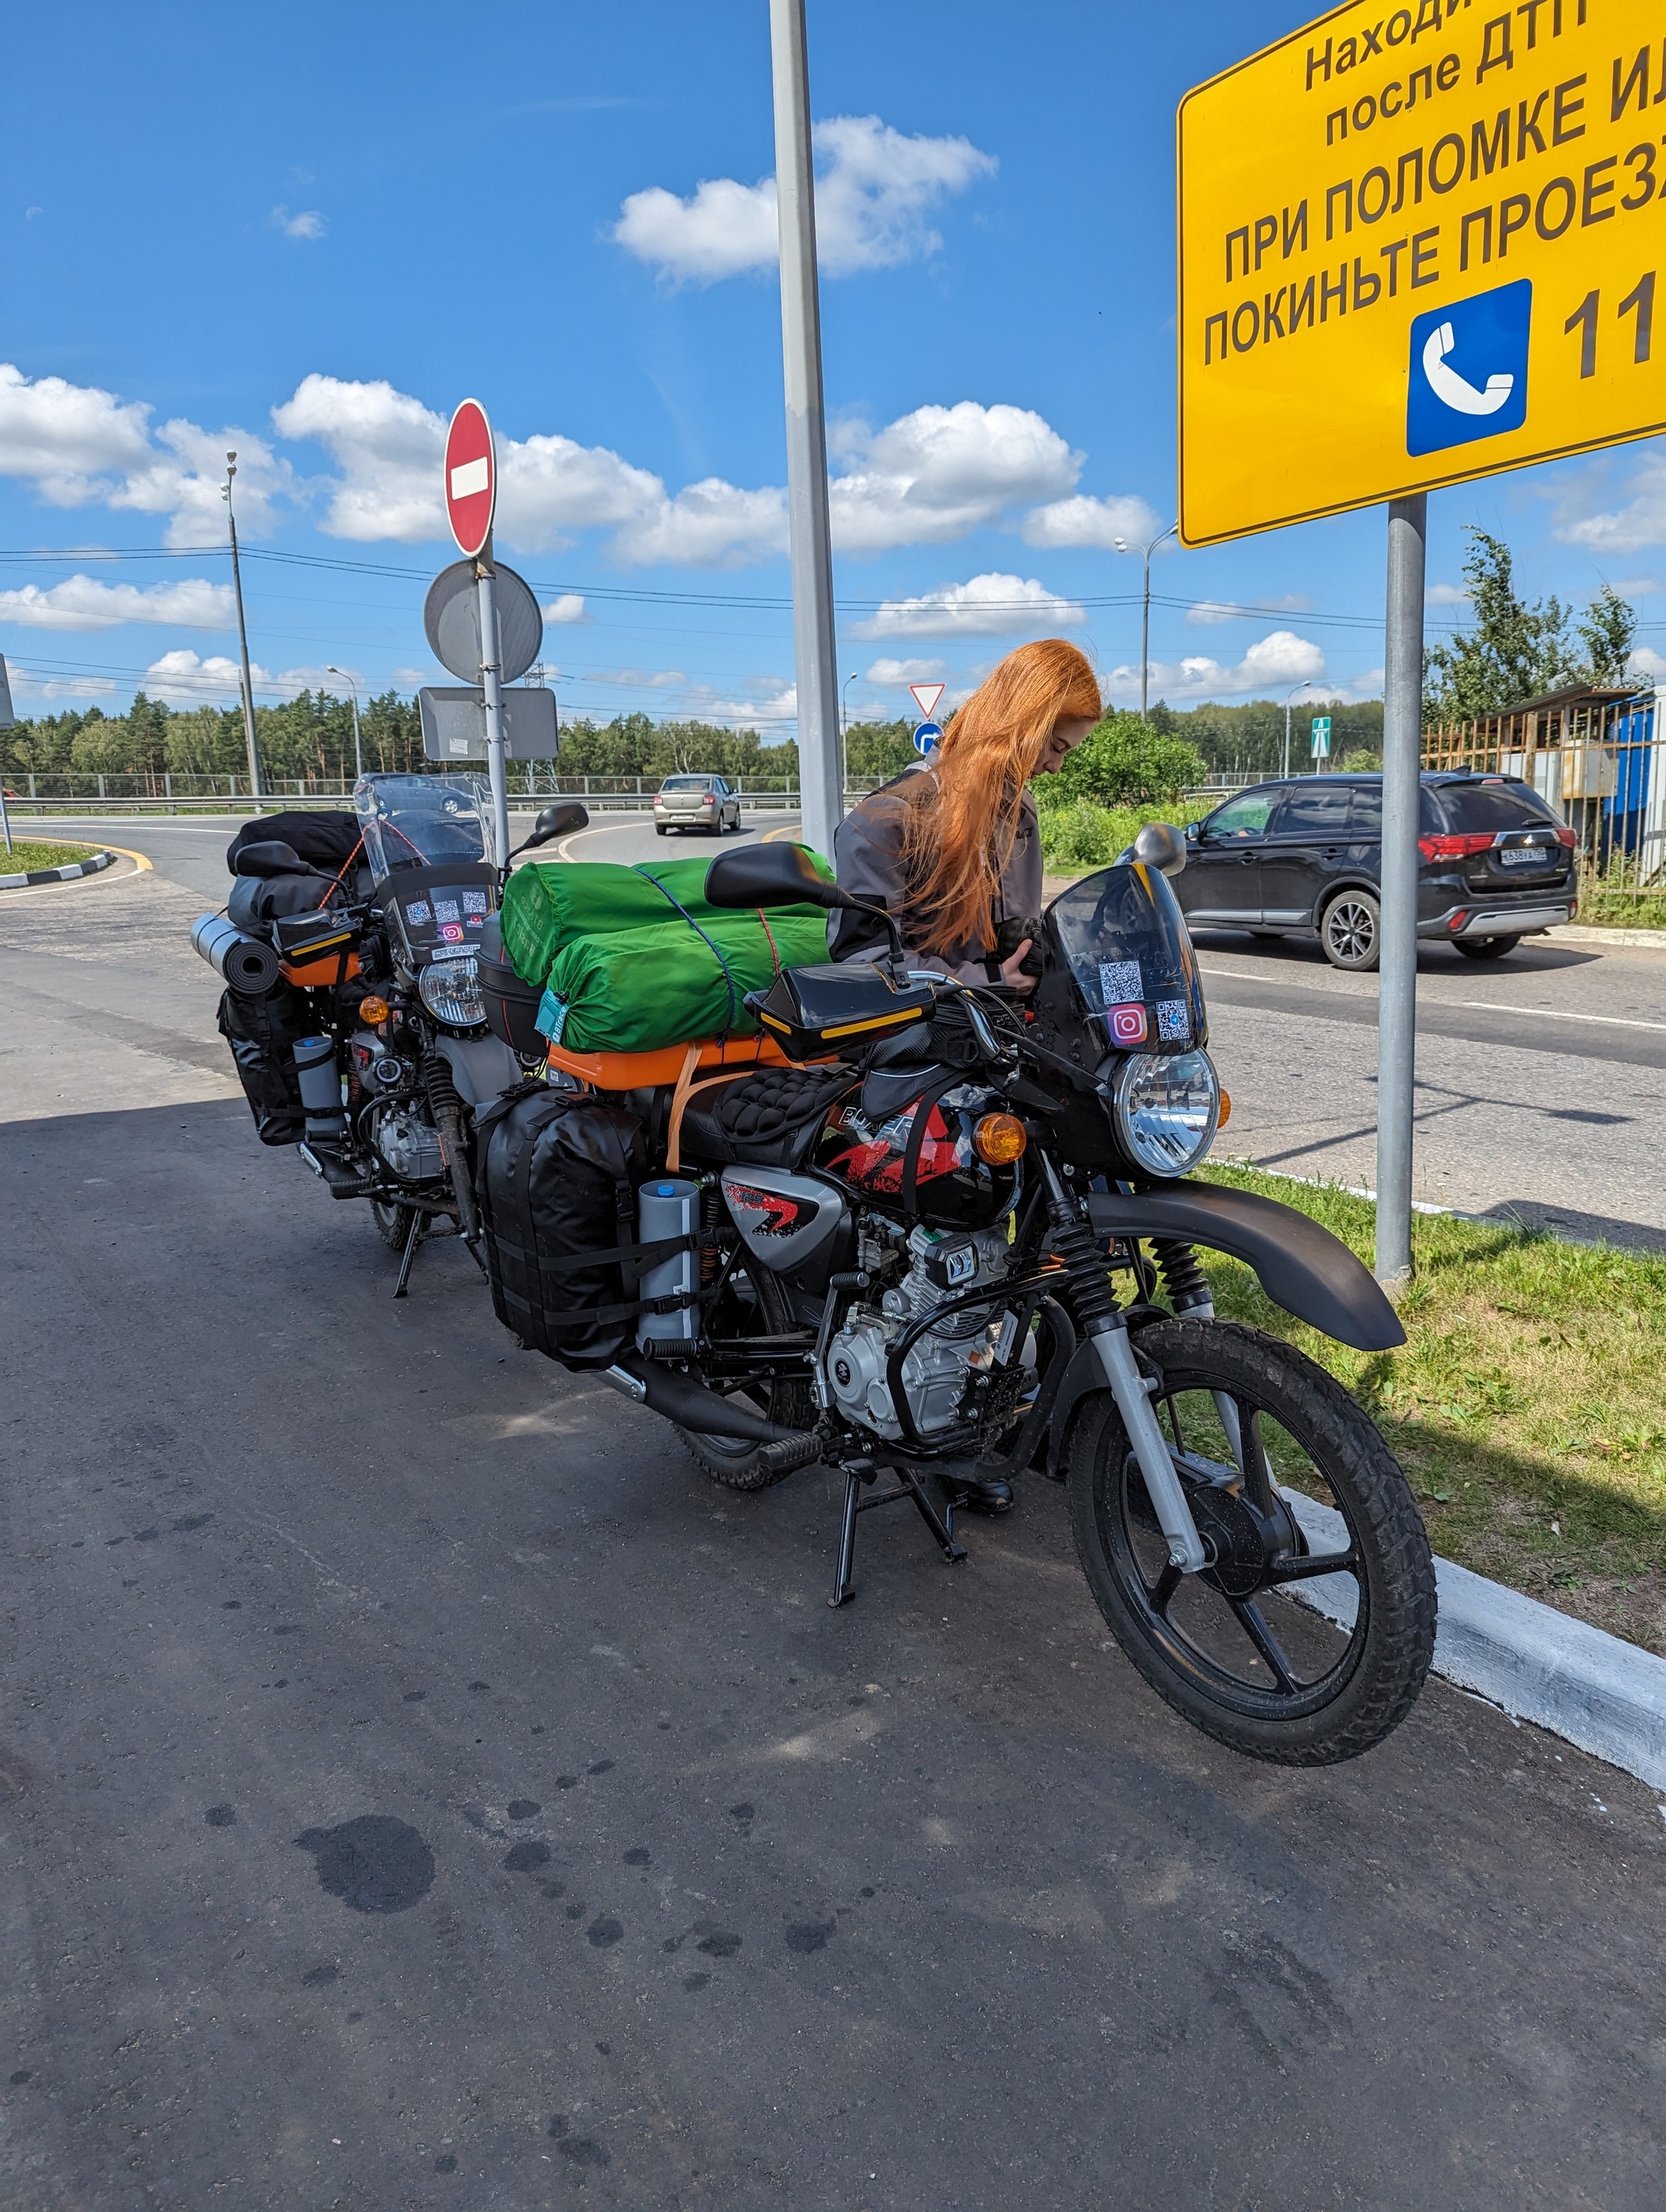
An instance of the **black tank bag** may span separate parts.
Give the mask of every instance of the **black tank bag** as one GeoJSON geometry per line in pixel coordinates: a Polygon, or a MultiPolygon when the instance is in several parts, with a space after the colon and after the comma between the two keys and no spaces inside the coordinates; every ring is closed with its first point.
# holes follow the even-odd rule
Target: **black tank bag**
{"type": "Polygon", "coordinates": [[[478,1115],[481,1208],[495,1310],[502,1323],[528,1346],[577,1370],[609,1366],[634,1340],[635,1320],[645,1310],[666,1310],[681,1299],[643,1301],[636,1294],[640,1273],[693,1242],[678,1237],[641,1245],[635,1241],[635,1187],[646,1172],[641,1123],[635,1114],[531,1082],[505,1092],[478,1115]]]}

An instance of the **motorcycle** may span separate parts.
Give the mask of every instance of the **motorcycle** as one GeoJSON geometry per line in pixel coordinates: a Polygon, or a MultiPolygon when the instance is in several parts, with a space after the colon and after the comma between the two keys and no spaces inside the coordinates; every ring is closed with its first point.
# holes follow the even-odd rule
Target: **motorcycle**
{"type": "MultiPolygon", "coordinates": [[[[228,852],[236,880],[225,915],[201,917],[192,941],[228,983],[220,1015],[264,1142],[297,1142],[300,1157],[337,1200],[368,1200],[379,1236],[401,1257],[393,1297],[405,1297],[416,1251],[438,1219],[449,1218],[484,1273],[474,1176],[474,1114],[525,1075],[526,1064],[489,1029],[479,963],[493,955],[502,878],[489,855],[489,794],[471,775],[371,775],[356,785],[353,814],[287,814],[246,825],[228,852]]],[[[547,806],[513,858],[588,823],[581,805],[547,806]]]]}
{"type": "MultiPolygon", "coordinates": [[[[913,970],[889,915],[890,955],[871,963],[787,969],[746,1002],[786,1066],[690,1084],[648,1119],[666,1175],[641,1184],[638,1252],[653,1258],[635,1343],[601,1371],[613,1387],[672,1421],[706,1475],[733,1491],[758,1491],[818,1461],[845,1477],[833,1606],[850,1600],[858,1516],[893,1502],[913,1505],[946,1559],[962,1560],[953,1500],[1033,1468],[1065,1484],[1079,1560],[1111,1634],[1148,1683],[1191,1723],[1243,1754],[1298,1765],[1344,1760],[1378,1744],[1414,1704],[1432,1657],[1436,1592],[1429,1545],[1406,1479],[1365,1413],[1314,1361],[1268,1334],[1214,1319],[1198,1247],[1245,1261],[1275,1301],[1333,1340],[1374,1352],[1405,1340],[1392,1308],[1361,1263],[1309,1218],[1255,1194],[1189,1179],[1210,1151],[1222,1106],[1189,933],[1162,870],[1184,865],[1179,837],[1154,824],[1122,863],[1067,889],[1042,918],[1042,973],[1031,999],[913,970]]],[[[856,906],[793,846],[769,843],[714,860],[705,896],[716,907],[856,906]]]]}

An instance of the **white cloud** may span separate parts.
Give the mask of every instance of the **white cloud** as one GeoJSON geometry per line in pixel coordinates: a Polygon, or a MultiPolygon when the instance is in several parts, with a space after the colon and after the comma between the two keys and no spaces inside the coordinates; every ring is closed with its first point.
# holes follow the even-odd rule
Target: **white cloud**
{"type": "Polygon", "coordinates": [[[233,428],[212,434],[184,419],[167,421],[152,435],[149,406],[54,377],[29,380],[12,364],[0,363],[0,473],[32,479],[39,495],[51,504],[69,508],[95,503],[169,516],[167,543],[186,546],[225,539],[224,509],[220,495],[227,447],[239,450],[239,517],[252,533],[270,524],[271,496],[289,483],[289,472],[262,441],[233,428]]]}
{"type": "Polygon", "coordinates": [[[1660,684],[1666,681],[1666,659],[1651,647],[1639,646],[1633,652],[1627,670],[1628,676],[1660,684]]]}
{"type": "Polygon", "coordinates": [[[1657,594],[1666,587],[1660,579],[1645,576],[1615,580],[1612,587],[1620,597],[1632,600],[1657,594]]]}
{"type": "Polygon", "coordinates": [[[948,583],[915,598],[885,601],[873,616],[851,627],[851,635],[864,639],[945,635],[983,636],[1072,625],[1085,619],[1082,607],[1049,591],[1037,580],[990,571],[961,583],[948,583]]]}
{"type": "Polygon", "coordinates": [[[27,627],[68,631],[96,631],[129,622],[159,623],[212,629],[229,629],[235,618],[232,586],[197,578],[143,587],[129,585],[106,585],[79,574],[46,589],[33,585],[0,592],[0,621],[27,627]]]}
{"type": "MultiPolygon", "coordinates": [[[[1148,673],[1150,696],[1170,699],[1208,697],[1217,694],[1274,690],[1281,693],[1298,682],[1315,682],[1324,678],[1327,665],[1322,647],[1286,629],[1274,632],[1250,647],[1241,662],[1230,667],[1208,656],[1189,656],[1175,664],[1152,663],[1148,673]]],[[[1125,700],[1137,699],[1141,684],[1138,664],[1114,668],[1104,681],[1109,695],[1125,700]]]]}
{"type": "Polygon", "coordinates": [[[1467,587],[1443,582],[1438,582],[1427,588],[1426,594],[1426,605],[1432,606],[1468,606],[1471,594],[1467,587]]]}
{"type": "Polygon", "coordinates": [[[567,624],[589,623],[593,618],[587,614],[584,595],[573,592],[561,593],[557,598],[541,609],[545,623],[567,624]]]}
{"type": "MultiPolygon", "coordinates": [[[[830,483],[834,533],[842,551],[860,553],[954,539],[1074,480],[1080,460],[1038,414],[1004,404],[923,407],[876,432],[860,422],[841,426],[835,444],[846,468],[830,483]]],[[[711,477],[671,494],[661,479],[604,447],[586,447],[560,434],[536,434],[524,441],[500,440],[499,532],[507,544],[544,551],[584,529],[610,530],[613,554],[626,562],[714,565],[773,557],[786,549],[787,495],[780,486],[745,489],[711,477]]],[[[281,436],[322,442],[339,468],[322,527],[330,534],[360,541],[431,542],[446,535],[441,481],[445,423],[441,416],[385,381],[354,383],[313,373],[272,415],[281,436]]]]}
{"type": "MultiPolygon", "coordinates": [[[[238,662],[226,655],[211,655],[204,659],[190,648],[178,648],[162,654],[147,668],[142,688],[149,696],[184,708],[210,704],[235,703],[240,697],[240,672],[238,662]]],[[[250,675],[257,699],[264,693],[292,697],[305,690],[331,690],[331,679],[327,668],[303,666],[274,673],[252,660],[250,675]]]]}
{"type": "Polygon", "coordinates": [[[1081,459],[1038,413],[1005,404],[988,406],[964,399],[952,406],[923,406],[876,433],[860,422],[841,425],[831,440],[835,452],[848,466],[830,485],[834,537],[842,551],[860,553],[953,540],[999,519],[1006,510],[1067,489],[1075,482],[1081,459]]]}
{"type": "Polygon", "coordinates": [[[881,657],[871,664],[865,680],[879,687],[901,688],[912,684],[946,679],[949,672],[946,664],[939,659],[899,659],[881,657]]]}
{"type": "Polygon", "coordinates": [[[272,210],[271,218],[271,224],[291,240],[312,241],[322,239],[325,234],[327,227],[325,219],[318,210],[311,210],[291,213],[286,205],[280,204],[272,210]]]}
{"type": "Polygon", "coordinates": [[[1188,611],[1186,619],[1190,625],[1213,626],[1237,620],[1256,620],[1273,611],[1299,612],[1307,611],[1310,603],[1301,594],[1287,594],[1278,599],[1263,602],[1251,609],[1236,603],[1206,601],[1196,602],[1188,611]]]}
{"type": "Polygon", "coordinates": [[[1633,495],[1626,506],[1607,511],[1581,512],[1607,483],[1602,465],[1582,473],[1564,487],[1555,536],[1563,542],[1581,544],[1603,554],[1626,554],[1666,543],[1666,445],[1657,443],[1642,449],[1639,466],[1626,488],[1633,495]]]}
{"type": "Polygon", "coordinates": [[[1078,494],[1038,507],[1025,518],[1019,532],[1025,543],[1040,547],[1116,550],[1116,539],[1122,537],[1130,547],[1142,545],[1156,538],[1164,526],[1154,510],[1138,495],[1114,495],[1100,498],[1078,494]]]}
{"type": "Polygon", "coordinates": [[[685,672],[679,670],[647,671],[631,667],[593,672],[588,680],[627,688],[675,689],[685,685],[688,681],[685,672]]]}
{"type": "MultiPolygon", "coordinates": [[[[817,259],[830,277],[899,264],[937,252],[943,240],[927,219],[941,198],[994,173],[998,163],[962,137],[906,137],[872,116],[835,118],[815,125],[817,259]]],[[[708,284],[735,275],[774,268],[779,254],[775,179],[769,175],[750,185],[729,179],[705,179],[685,198],[657,185],[629,196],[611,234],[617,242],[673,282],[708,284]]]]}

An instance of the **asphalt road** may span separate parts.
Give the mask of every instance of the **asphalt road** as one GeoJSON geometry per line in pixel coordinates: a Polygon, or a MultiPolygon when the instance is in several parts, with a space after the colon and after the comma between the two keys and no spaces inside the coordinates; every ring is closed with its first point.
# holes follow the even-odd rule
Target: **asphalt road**
{"type": "Polygon", "coordinates": [[[0,899],[0,1340],[5,1346],[3,1832],[0,2201],[20,2212],[417,2212],[575,2206],[906,2208],[1359,2207],[1375,2212],[1655,2212],[1666,2139],[1665,1818],[1645,1788],[1437,1684],[1386,1747],[1347,1768],[1304,1774],[1244,1763],[1186,1729],[1105,1644],[1051,1486],[1030,1483],[1011,1521],[971,1528],[968,1564],[948,1569],[898,1516],[864,1522],[855,1606],[829,1611],[836,1499],[818,1472],[752,1498],[711,1488],[652,1417],[511,1346],[458,1245],[425,1249],[404,1304],[362,1206],[333,1204],[288,1152],[262,1152],[213,1030],[214,981],[183,938],[201,899],[160,871],[0,899]]]}

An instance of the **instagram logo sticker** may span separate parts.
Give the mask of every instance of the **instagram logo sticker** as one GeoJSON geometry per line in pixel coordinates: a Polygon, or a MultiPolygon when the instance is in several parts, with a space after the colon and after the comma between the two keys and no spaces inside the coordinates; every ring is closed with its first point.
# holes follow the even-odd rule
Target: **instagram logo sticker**
{"type": "Polygon", "coordinates": [[[1105,1015],[1111,1042],[1124,1047],[1138,1045],[1145,1042],[1147,1035],[1147,1018],[1145,1006],[1139,1003],[1125,1003],[1109,1007],[1105,1015]]]}

